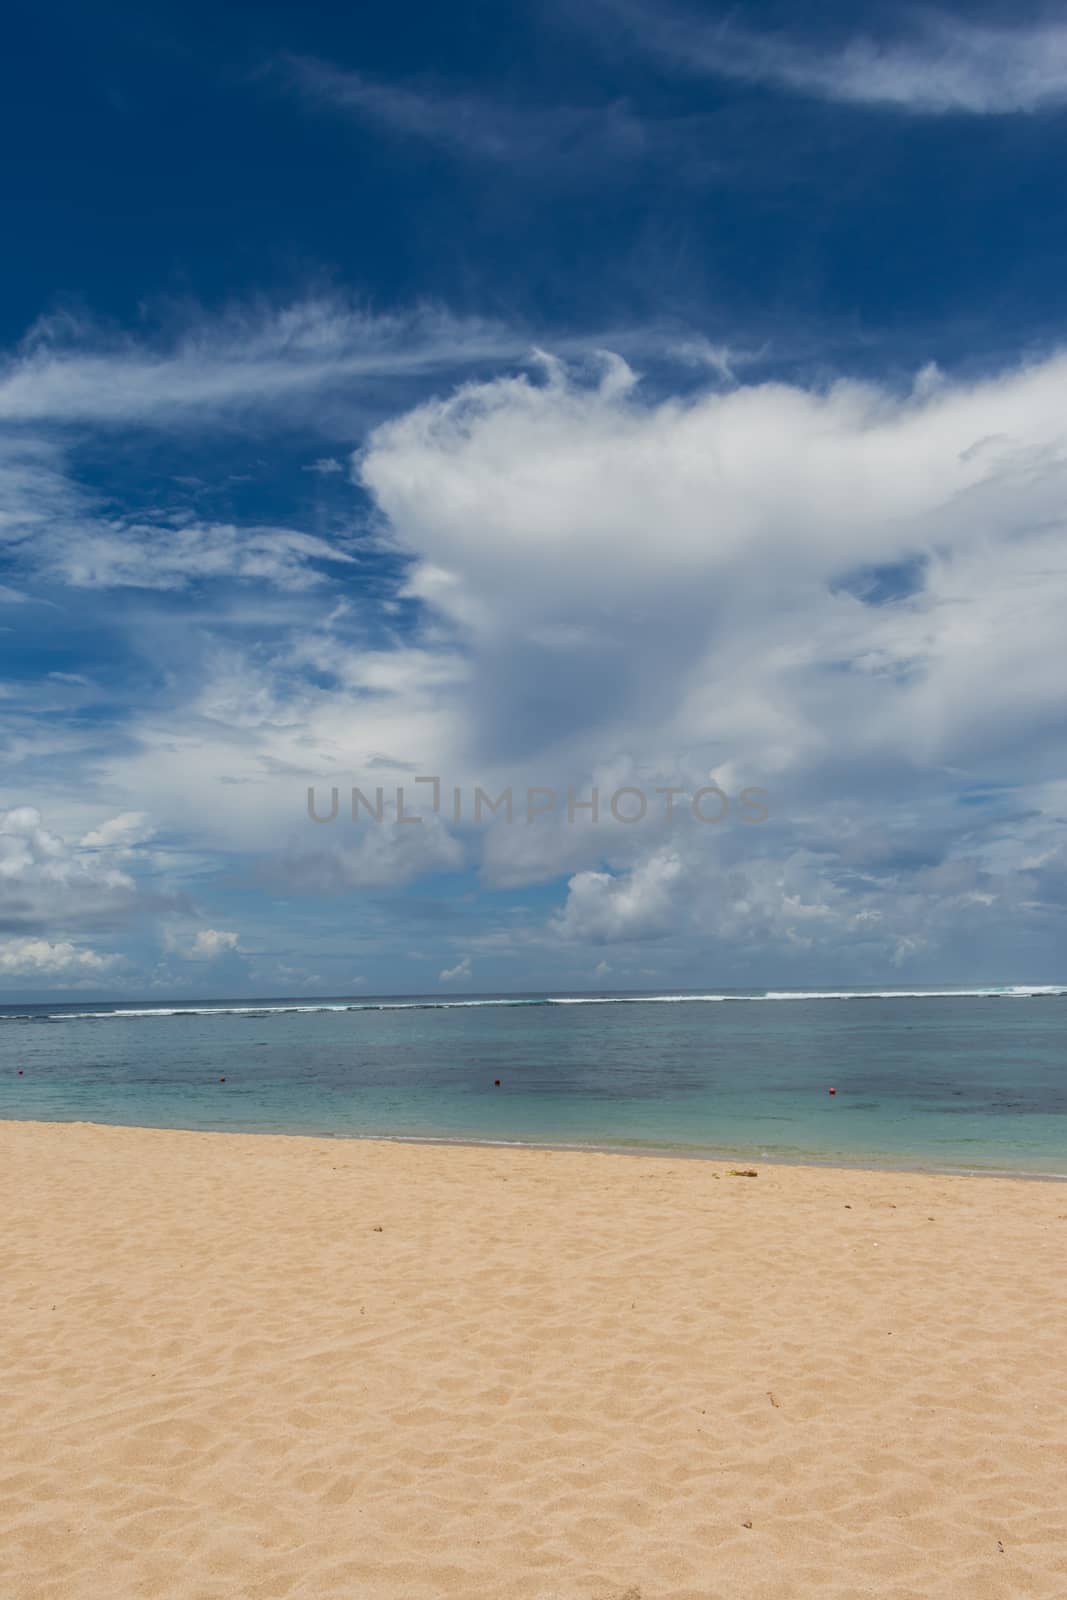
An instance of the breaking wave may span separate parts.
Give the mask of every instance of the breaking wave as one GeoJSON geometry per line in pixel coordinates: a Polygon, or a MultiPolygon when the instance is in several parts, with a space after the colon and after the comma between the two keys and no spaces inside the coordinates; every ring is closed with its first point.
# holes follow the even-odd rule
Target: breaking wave
{"type": "Polygon", "coordinates": [[[1067,996],[1067,985],[1015,985],[946,989],[784,991],[662,994],[648,995],[496,997],[484,998],[430,998],[253,1003],[237,1005],[213,1004],[194,1006],[111,1007],[82,1011],[37,1009],[26,1011],[0,1013],[0,1022],[25,1022],[225,1016],[265,1017],[279,1015],[516,1007],[623,1005],[846,1001],[910,999],[1019,999],[1067,996]]]}

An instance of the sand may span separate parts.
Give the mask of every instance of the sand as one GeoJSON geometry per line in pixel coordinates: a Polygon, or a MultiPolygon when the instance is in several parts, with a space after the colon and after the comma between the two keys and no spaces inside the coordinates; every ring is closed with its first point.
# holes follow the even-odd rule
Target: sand
{"type": "Polygon", "coordinates": [[[364,1600],[505,1600],[795,1600],[799,1597],[974,1600],[1067,1595],[1067,1188],[1053,1183],[760,1166],[758,1178],[730,1177],[724,1163],[610,1155],[1,1123],[0,1595],[6,1600],[364,1600]]]}

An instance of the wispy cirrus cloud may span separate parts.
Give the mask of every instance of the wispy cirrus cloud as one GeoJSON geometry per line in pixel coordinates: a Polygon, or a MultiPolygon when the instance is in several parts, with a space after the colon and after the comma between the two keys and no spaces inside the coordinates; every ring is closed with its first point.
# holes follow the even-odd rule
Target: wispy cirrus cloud
{"type": "MultiPolygon", "coordinates": [[[[0,357],[0,423],[7,426],[0,448],[0,542],[15,572],[52,587],[180,591],[199,583],[229,579],[293,592],[320,584],[324,570],[353,565],[353,556],[331,540],[285,524],[231,521],[191,509],[181,492],[138,515],[85,481],[75,457],[86,440],[101,457],[119,430],[137,429],[163,439],[200,440],[243,430],[330,431],[342,411],[344,434],[377,417],[411,384],[454,381],[472,369],[521,359],[528,345],[520,332],[486,320],[458,318],[430,306],[395,315],[368,313],[341,297],[309,297],[285,306],[247,305],[214,315],[188,311],[179,324],[134,334],[62,313],[40,319],[18,345],[0,357]]],[[[315,472],[343,474],[342,463],[326,456],[315,462],[315,472]]],[[[8,602],[28,598],[20,586],[7,585],[8,602]]]]}
{"type": "Polygon", "coordinates": [[[279,64],[285,81],[313,108],[355,120],[392,136],[427,144],[461,159],[521,172],[526,183],[549,176],[555,184],[579,183],[595,176],[597,181],[631,181],[636,163],[669,164],[674,181],[702,181],[733,169],[706,117],[696,112],[677,117],[640,114],[624,97],[586,106],[551,103],[514,103],[502,97],[460,90],[437,83],[392,83],[310,58],[287,58],[279,64]]]}
{"type": "Polygon", "coordinates": [[[172,522],[100,521],[69,526],[52,534],[45,557],[38,554],[38,570],[76,589],[137,588],[151,590],[181,590],[196,582],[209,582],[227,578],[268,584],[287,590],[303,590],[323,582],[321,563],[354,565],[355,558],[318,537],[287,528],[249,527],[176,519],[172,522]]]}
{"type": "MultiPolygon", "coordinates": [[[[15,569],[29,578],[74,589],[183,590],[198,582],[227,579],[261,583],[291,592],[320,584],[325,568],[354,565],[355,557],[323,538],[285,526],[242,525],[196,517],[188,509],[160,510],[149,516],[118,515],[75,478],[61,443],[42,427],[37,438],[25,435],[0,448],[0,549],[15,569]]],[[[17,587],[0,586],[0,602],[26,604],[33,598],[17,587]]]]}
{"type": "MultiPolygon", "coordinates": [[[[310,296],[284,306],[245,305],[214,316],[195,312],[173,331],[139,336],[118,332],[94,321],[65,315],[41,318],[16,348],[0,359],[0,421],[26,427],[34,424],[204,428],[210,423],[237,426],[243,417],[284,412],[292,422],[303,422],[318,415],[323,394],[339,388],[369,390],[376,383],[426,379],[520,358],[531,342],[521,332],[488,319],[459,317],[429,305],[399,315],[369,313],[340,298],[310,296]]],[[[18,470],[27,478],[36,466],[30,450],[46,451],[44,444],[19,445],[18,470]]]]}
{"type": "Polygon", "coordinates": [[[90,830],[80,841],[80,846],[85,849],[129,851],[146,842],[152,837],[154,830],[147,816],[142,813],[128,812],[107,819],[98,826],[90,830]]]}
{"type": "Polygon", "coordinates": [[[644,154],[651,140],[645,123],[622,101],[591,107],[520,105],[478,94],[375,80],[360,71],[343,69],[315,59],[291,57],[281,63],[287,78],[306,100],[320,108],[355,117],[400,135],[425,141],[480,159],[510,165],[544,164],[546,160],[575,160],[644,154]]]}
{"type": "Polygon", "coordinates": [[[599,0],[598,10],[624,26],[637,47],[668,62],[680,72],[780,87],[832,102],[894,109],[919,116],[1039,113],[1067,106],[1067,25],[1060,20],[1008,24],[976,22],[941,11],[914,14],[888,35],[857,31],[849,36],[820,42],[785,32],[762,33],[736,23],[730,15],[714,21],[689,11],[645,4],[645,0],[599,0]]]}
{"type": "Polygon", "coordinates": [[[15,543],[29,537],[36,537],[60,519],[67,517],[81,504],[80,498],[66,474],[62,452],[47,436],[13,435],[0,441],[0,544],[15,543]]]}
{"type": "MultiPolygon", "coordinates": [[[[0,421],[12,426],[12,441],[0,450],[0,494],[8,477],[39,521],[52,513],[52,497],[63,488],[55,473],[54,429],[125,426],[196,433],[212,428],[236,429],[251,419],[294,427],[338,426],[330,397],[342,396],[344,435],[405,403],[404,385],[443,387],[477,373],[515,367],[549,339],[544,330],[486,317],[464,317],[427,303],[399,313],[372,313],[341,296],[308,296],[284,305],[250,303],[213,315],[196,308],[173,326],[131,335],[90,319],[62,315],[40,318],[18,345],[0,356],[0,421]]],[[[577,359],[605,348],[677,362],[690,331],[677,325],[628,325],[552,334],[552,348],[561,356],[577,359]]],[[[337,465],[327,456],[311,463],[311,471],[328,475],[337,465]]]]}

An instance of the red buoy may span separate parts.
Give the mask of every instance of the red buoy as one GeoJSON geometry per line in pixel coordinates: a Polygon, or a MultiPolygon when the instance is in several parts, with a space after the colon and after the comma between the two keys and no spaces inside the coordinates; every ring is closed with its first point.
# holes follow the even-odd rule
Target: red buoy
{"type": "Polygon", "coordinates": [[[830,1086],[828,1092],[831,1096],[836,1095],[836,1088],[830,1086]]]}

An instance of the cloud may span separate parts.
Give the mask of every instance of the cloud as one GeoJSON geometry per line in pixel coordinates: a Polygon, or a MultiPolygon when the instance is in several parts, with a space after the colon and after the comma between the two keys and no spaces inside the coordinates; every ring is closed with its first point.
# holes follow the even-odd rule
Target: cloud
{"type": "MultiPolygon", "coordinates": [[[[403,311],[375,314],[344,296],[319,294],[280,304],[238,304],[217,315],[196,308],[158,317],[154,329],[137,337],[87,316],[42,316],[17,345],[0,355],[0,422],[14,425],[0,445],[0,537],[12,537],[71,511],[72,492],[63,451],[74,428],[153,430],[184,438],[214,433],[319,431],[332,445],[408,404],[431,385],[445,388],[471,374],[509,370],[529,360],[545,338],[536,328],[483,316],[461,316],[429,301],[403,311]]],[[[559,332],[552,342],[557,356],[587,360],[603,347],[689,366],[701,341],[677,321],[559,332]]],[[[335,475],[335,457],[324,454],[306,468],[322,476],[335,475]]],[[[718,363],[748,359],[719,350],[718,363]]]]}
{"type": "MultiPolygon", "coordinates": [[[[330,896],[338,924],[346,893],[409,884],[428,873],[470,873],[464,888],[510,892],[472,912],[463,942],[480,960],[572,960],[574,945],[648,945],[676,973],[704,947],[728,959],[909,966],[966,947],[977,922],[991,951],[1053,950],[1064,878],[1056,828],[1064,811],[1059,676],[1067,567],[1063,530],[1067,453],[1062,407],[1067,358],[1059,352],[965,382],[924,369],[908,384],[759,382],[730,366],[730,385],[647,383],[621,350],[571,360],[543,353],[530,370],[452,386],[373,429],[352,461],[375,527],[372,593],[316,605],[310,583],[337,550],[287,529],[162,516],[108,517],[67,481],[59,447],[7,455],[21,549],[73,582],[155,583],[179,592],[203,578],[257,582],[256,594],[153,609],[126,638],[153,682],[101,731],[72,718],[58,734],[22,720],[8,750],[8,769],[61,777],[72,846],[20,810],[0,830],[0,926],[75,946],[71,928],[131,916],[147,902],[133,875],[148,815],[167,840],[167,861],[202,893],[212,866],[248,888],[330,896]],[[449,788],[591,790],[674,785],[685,797],[713,778],[732,796],[753,783],[768,789],[772,818],[765,828],[710,828],[655,812],[638,827],[585,818],[480,826],[450,817],[449,788]],[[396,783],[425,812],[415,775],[439,774],[446,803],[416,827],[398,825],[388,800],[396,783]],[[350,784],[387,791],[383,823],[348,818],[350,784]],[[342,793],[339,820],[320,828],[306,817],[307,785],[342,793]],[[101,551],[68,550],[62,528],[95,529],[101,551]],[[528,902],[518,891],[567,879],[528,902]]],[[[188,911],[200,923],[235,920],[224,901],[188,911]]],[[[177,949],[205,961],[228,950],[197,948],[192,924],[177,949]]],[[[239,385],[221,408],[231,418],[245,405],[239,385]]],[[[301,971],[331,973],[319,951],[301,971]]]]}
{"type": "Polygon", "coordinates": [[[354,564],[355,558],[320,538],[289,529],[176,520],[171,524],[100,520],[53,528],[35,554],[39,572],[79,589],[134,588],[177,591],[195,583],[229,578],[292,590],[311,588],[324,580],[315,563],[354,564]]]}
{"type": "Polygon", "coordinates": [[[688,960],[701,942],[742,952],[763,946],[790,958],[913,962],[952,943],[993,904],[1005,930],[1039,927],[1057,880],[1023,864],[1052,848],[1058,799],[1040,785],[1060,770],[1057,655],[1067,574],[1060,523],[1067,468],[1060,403],[1067,363],[1058,354],[973,382],[919,381],[912,389],[846,382],[818,388],[763,382],[663,398],[617,358],[603,357],[599,373],[547,360],[540,375],[468,385],[377,428],[356,463],[402,566],[401,591],[418,606],[417,626],[379,649],[337,634],[331,621],[280,634],[277,649],[217,647],[181,699],[130,724],[131,742],[100,763],[110,793],[130,795],[169,829],[193,826],[202,848],[238,851],[260,886],[334,897],[478,864],[487,885],[513,890],[566,875],[570,885],[538,948],[651,942],[688,960]],[[477,783],[490,794],[548,784],[562,797],[552,821],[471,827],[469,800],[477,783]],[[679,816],[668,826],[659,798],[640,827],[612,822],[607,797],[625,784],[679,787],[679,816]],[[1030,821],[988,824],[958,801],[977,779],[1009,789],[1030,821]],[[686,820],[689,795],[713,777],[736,801],[723,830],[686,820]],[[751,783],[768,789],[772,817],[764,829],[744,827],[735,797],[751,783]],[[383,823],[348,818],[349,783],[387,794],[383,823]],[[565,817],[567,786],[584,798],[595,783],[602,796],[601,820],[565,817]],[[304,814],[307,784],[315,784],[320,815],[340,788],[338,820],[317,828],[304,814]],[[425,821],[398,827],[390,796],[398,783],[425,821]],[[417,773],[439,773],[446,802],[435,817],[417,773]],[[469,802],[459,825],[449,821],[449,785],[461,784],[469,802]],[[966,877],[966,888],[922,873],[946,863],[966,877]]]}
{"type": "Polygon", "coordinates": [[[100,954],[87,947],[78,947],[66,942],[54,943],[38,938],[24,938],[13,940],[0,941],[0,974],[33,976],[46,975],[50,977],[78,973],[107,971],[115,965],[116,957],[100,954]]]}
{"type": "Polygon", "coordinates": [[[556,922],[561,938],[580,943],[604,944],[658,937],[670,931],[676,895],[686,873],[681,859],[673,851],[662,851],[652,856],[623,877],[616,877],[604,872],[585,871],[570,878],[566,903],[556,922]]]}
{"type": "Polygon", "coordinates": [[[148,817],[144,813],[126,812],[108,819],[87,833],[80,841],[81,848],[128,850],[149,840],[155,831],[148,817]]]}
{"type": "MultiPolygon", "coordinates": [[[[78,589],[138,588],[158,591],[179,590],[200,582],[228,579],[292,590],[312,588],[323,581],[323,567],[354,565],[354,556],[330,541],[293,528],[202,519],[185,509],[159,510],[148,516],[115,515],[112,507],[77,481],[54,422],[42,418],[38,435],[24,429],[17,438],[0,445],[0,547],[7,544],[11,561],[38,582],[78,589]]],[[[25,605],[34,599],[20,590],[0,587],[0,602],[25,605]]],[[[111,377],[121,385],[122,373],[117,367],[111,377]]]]}
{"type": "Polygon", "coordinates": [[[813,973],[830,970],[876,974],[907,967],[920,976],[957,962],[961,934],[970,963],[976,949],[991,982],[999,970],[1022,971],[1035,957],[1055,965],[1054,946],[1042,952],[1059,919],[1063,888],[1039,883],[1022,850],[1013,849],[1008,870],[997,864],[995,843],[957,831],[936,863],[908,870],[901,850],[894,861],[861,861],[854,830],[843,824],[844,840],[829,827],[820,841],[815,820],[807,817],[769,848],[740,852],[685,834],[649,852],[639,850],[634,866],[612,872],[587,871],[571,877],[566,902],[547,930],[567,946],[654,945],[664,952],[664,970],[693,976],[712,954],[719,984],[738,983],[754,961],[761,975],[782,964],[813,973]],[[1039,937],[1031,925],[1022,955],[1018,932],[1037,917],[1039,937]]]}
{"type": "MultiPolygon", "coordinates": [[[[57,520],[66,520],[77,514],[84,503],[82,496],[68,478],[63,453],[57,444],[43,437],[13,433],[11,437],[0,439],[0,545],[44,537],[57,520]]],[[[19,603],[28,598],[19,591],[5,589],[5,598],[19,603]]]]}
{"type": "Polygon", "coordinates": [[[197,960],[214,960],[224,955],[236,952],[239,947],[239,936],[235,931],[208,929],[198,930],[188,955],[188,959],[197,960]]]}
{"type": "Polygon", "coordinates": [[[398,546],[414,558],[406,591],[449,622],[479,662],[469,703],[492,741],[533,750],[617,724],[622,738],[658,736],[645,759],[710,741],[738,764],[756,754],[763,774],[827,760],[833,739],[873,755],[961,757],[971,746],[1015,748],[1021,717],[1034,735],[1058,717],[1056,690],[1042,664],[1054,650],[1067,567],[1057,520],[1067,477],[1067,443],[1059,409],[1067,358],[1060,355],[997,376],[916,395],[848,381],[820,390],[770,382],[685,399],[643,400],[629,370],[611,361],[595,386],[559,373],[541,386],[522,378],[471,386],[376,429],[360,461],[360,476],[387,517],[398,546]],[[890,604],[872,605],[849,591],[850,574],[909,564],[914,587],[890,604]]]}
{"type": "Polygon", "coordinates": [[[313,59],[291,57],[283,64],[290,81],[310,104],[350,116],[405,137],[421,140],[480,161],[543,172],[547,166],[566,165],[573,172],[589,164],[626,163],[647,153],[661,130],[644,122],[621,101],[594,107],[531,105],[446,89],[384,82],[313,59]]]}
{"type": "Polygon", "coordinates": [[[1067,25],[1057,21],[991,25],[936,11],[920,14],[903,29],[883,39],[860,33],[843,40],[800,40],[783,33],[757,33],[728,19],[710,22],[690,12],[647,6],[640,0],[603,0],[599,9],[625,25],[640,48],[669,62],[681,72],[772,85],[837,103],[888,108],[915,115],[1040,113],[1067,106],[1067,25]]]}
{"type": "Polygon", "coordinates": [[[470,980],[472,976],[471,965],[471,959],[470,955],[465,955],[456,966],[443,970],[439,974],[439,982],[448,983],[470,980]]]}
{"type": "Polygon", "coordinates": [[[52,930],[82,924],[105,923],[126,919],[136,907],[139,897],[135,881],[104,853],[71,845],[44,826],[39,811],[25,805],[0,814],[0,929],[52,930]]]}
{"type": "MultiPolygon", "coordinates": [[[[567,904],[551,925],[564,940],[668,939],[680,916],[712,939],[764,937],[783,950],[816,950],[853,940],[890,958],[918,952],[923,927],[948,944],[976,904],[901,871],[893,916],[852,918],[875,909],[824,820],[877,816],[895,831],[919,812],[950,805],[975,772],[1031,796],[1044,775],[1061,772],[1058,643],[1067,588],[1063,519],[1067,448],[1061,405],[1067,361],[1060,353],[973,382],[920,381],[910,390],[847,381],[820,388],[765,382],[665,399],[647,395],[626,364],[606,357],[599,381],[550,363],[541,382],[521,377],[468,386],[377,428],[359,458],[359,473],[410,565],[405,592],[419,600],[471,665],[456,710],[481,781],[609,793],[622,782],[695,788],[712,776],[733,796],[750,783],[767,788],[778,818],[769,832],[593,825],[492,826],[482,844],[489,881],[513,886],[571,873],[567,904]],[[696,881],[727,889],[728,919],[702,913],[696,881]],[[774,849],[778,865],[750,858],[774,849]]],[[[1023,921],[1027,888],[1018,844],[1010,866],[992,862],[993,839],[962,835],[958,814],[943,831],[1001,906],[1023,921]]]]}
{"type": "MultiPolygon", "coordinates": [[[[288,591],[311,589],[355,562],[350,534],[329,539],[291,526],[208,517],[180,502],[133,514],[78,479],[79,450],[89,435],[103,460],[115,429],[153,430],[171,443],[190,436],[217,441],[220,430],[314,431],[349,438],[431,380],[447,386],[473,367],[498,370],[528,357],[531,338],[520,329],[483,319],[458,318],[431,306],[392,315],[372,315],[337,297],[317,297],[282,306],[239,307],[214,317],[193,313],[180,326],[138,339],[71,315],[44,318],[0,362],[0,419],[12,425],[0,445],[0,543],[10,547],[12,564],[38,583],[75,589],[140,589],[164,594],[224,580],[288,591]]],[[[343,464],[331,455],[318,458],[306,469],[323,478],[343,476],[343,464]]],[[[35,600],[22,589],[5,585],[0,602],[20,606],[35,600]]],[[[678,335],[647,331],[669,360],[678,335]]],[[[187,476],[173,479],[195,501],[206,485],[187,476]]],[[[580,352],[589,340],[575,336],[563,348],[580,352]]]]}
{"type": "MultiPolygon", "coordinates": [[[[43,423],[202,429],[224,417],[231,427],[250,416],[283,413],[290,426],[306,422],[329,390],[413,379],[521,357],[529,341],[501,325],[478,318],[457,318],[429,306],[405,315],[372,315],[336,298],[309,298],[284,307],[244,307],[213,317],[199,315],[168,336],[139,340],[88,320],[68,317],[42,318],[0,366],[0,420],[18,424],[43,423]]],[[[38,495],[47,494],[48,444],[17,444],[12,466],[38,495]]]]}
{"type": "MultiPolygon", "coordinates": [[[[462,844],[437,818],[427,814],[420,823],[406,826],[395,821],[395,801],[390,801],[380,824],[365,817],[355,826],[342,813],[323,842],[318,827],[309,839],[311,825],[300,840],[265,862],[257,869],[257,881],[265,885],[284,888],[288,893],[332,896],[350,895],[353,891],[408,883],[430,873],[456,871],[462,866],[466,855],[462,844]]],[[[318,797],[327,814],[330,806],[327,795],[320,788],[318,797]]],[[[368,792],[373,805],[373,787],[368,792]]]]}

